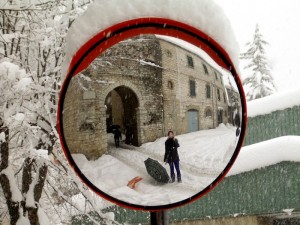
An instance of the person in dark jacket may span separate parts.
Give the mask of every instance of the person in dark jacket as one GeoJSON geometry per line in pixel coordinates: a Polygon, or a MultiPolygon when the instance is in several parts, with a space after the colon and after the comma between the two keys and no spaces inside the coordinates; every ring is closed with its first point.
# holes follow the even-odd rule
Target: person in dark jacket
{"type": "Polygon", "coordinates": [[[234,123],[237,128],[236,129],[236,136],[239,136],[241,131],[240,127],[241,123],[240,119],[239,112],[237,112],[234,119],[234,123]]]}
{"type": "Polygon", "coordinates": [[[119,129],[115,129],[113,133],[114,133],[115,146],[118,147],[119,147],[120,143],[120,140],[122,140],[122,135],[119,129]]]}
{"type": "Polygon", "coordinates": [[[181,178],[181,174],[180,169],[179,162],[178,147],[180,147],[178,140],[175,137],[173,131],[169,131],[168,133],[168,137],[165,143],[165,149],[164,162],[168,163],[170,167],[171,179],[172,182],[175,182],[175,178],[174,167],[175,167],[177,175],[178,182],[182,182],[181,178]]]}
{"type": "Polygon", "coordinates": [[[239,128],[241,124],[239,113],[238,111],[235,116],[234,121],[235,126],[239,128]]]}
{"type": "Polygon", "coordinates": [[[126,126],[125,137],[125,144],[129,145],[132,144],[133,135],[132,130],[133,129],[129,126],[126,126]]]}

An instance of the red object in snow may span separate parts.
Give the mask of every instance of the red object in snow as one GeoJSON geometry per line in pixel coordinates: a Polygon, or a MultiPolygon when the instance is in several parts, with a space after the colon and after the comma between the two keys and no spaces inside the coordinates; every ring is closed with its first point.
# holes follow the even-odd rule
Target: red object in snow
{"type": "Polygon", "coordinates": [[[138,176],[134,177],[133,179],[128,182],[127,186],[133,189],[135,188],[136,184],[142,180],[144,178],[142,178],[138,176]]]}

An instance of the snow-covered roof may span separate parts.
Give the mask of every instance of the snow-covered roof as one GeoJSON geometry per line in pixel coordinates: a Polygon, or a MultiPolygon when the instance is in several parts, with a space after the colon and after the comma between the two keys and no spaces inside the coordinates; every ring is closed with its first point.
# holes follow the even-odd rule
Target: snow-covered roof
{"type": "Polygon", "coordinates": [[[120,0],[112,0],[108,1],[102,0],[95,0],[83,14],[74,21],[68,32],[65,53],[66,53],[64,62],[61,69],[62,80],[66,76],[67,70],[73,56],[81,46],[98,33],[106,28],[124,21],[138,18],[153,17],[165,18],[182,22],[197,28],[207,34],[221,45],[228,53],[235,66],[238,70],[239,52],[238,45],[234,36],[230,22],[223,12],[222,8],[217,5],[211,0],[132,0],[128,1],[120,0]]]}
{"type": "Polygon", "coordinates": [[[284,136],[281,137],[262,142],[247,146],[242,148],[238,157],[236,161],[227,175],[229,176],[256,169],[261,168],[279,163],[285,161],[295,161],[300,162],[300,136],[284,136]]]}
{"type": "Polygon", "coordinates": [[[254,117],[259,115],[263,115],[271,113],[274,111],[281,110],[295,106],[300,105],[300,89],[296,89],[288,91],[277,93],[266,97],[254,100],[247,102],[247,111],[248,117],[254,117]]]}
{"type": "Polygon", "coordinates": [[[202,59],[202,60],[208,64],[213,68],[219,72],[223,74],[225,72],[221,68],[205,51],[200,48],[199,48],[194,45],[187,42],[181,39],[163,35],[155,35],[157,38],[168,42],[176,45],[196,55],[202,59]]]}
{"type": "Polygon", "coordinates": [[[163,35],[156,35],[157,38],[168,42],[176,45],[198,56],[204,61],[217,71],[222,75],[221,79],[223,80],[224,86],[237,92],[238,92],[238,89],[234,79],[230,72],[226,70],[220,66],[203,50],[181,39],[163,35]],[[229,80],[230,78],[230,81],[232,85],[230,85],[229,80]]]}

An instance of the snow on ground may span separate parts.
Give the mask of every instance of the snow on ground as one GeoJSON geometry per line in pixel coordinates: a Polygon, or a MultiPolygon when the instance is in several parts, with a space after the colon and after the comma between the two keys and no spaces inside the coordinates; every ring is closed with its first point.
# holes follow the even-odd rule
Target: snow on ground
{"type": "Polygon", "coordinates": [[[300,136],[283,136],[277,138],[262,142],[247,146],[242,148],[238,157],[236,161],[227,175],[229,176],[252,170],[276,164],[283,161],[300,161],[300,136]]]}
{"type": "Polygon", "coordinates": [[[293,89],[295,90],[291,90],[284,92],[277,93],[266,97],[251,101],[247,102],[247,111],[248,117],[254,117],[260,115],[268,114],[273,112],[273,111],[286,109],[287,108],[291,108],[294,106],[300,105],[300,89],[293,89]]]}
{"type": "Polygon", "coordinates": [[[183,182],[179,183],[159,184],[148,174],[144,165],[144,161],[149,157],[159,161],[166,168],[169,174],[169,166],[163,163],[165,137],[159,139],[154,142],[147,143],[139,147],[129,146],[121,143],[121,148],[115,148],[113,144],[113,137],[109,135],[109,152],[94,161],[88,161],[84,155],[80,154],[73,154],[73,158],[85,176],[91,181],[100,189],[110,195],[121,200],[131,203],[150,206],[163,205],[180,201],[188,198],[196,194],[209,185],[217,177],[227,164],[235,148],[237,139],[235,135],[235,128],[221,124],[218,128],[210,130],[206,130],[177,136],[181,146],[178,150],[179,152],[182,177],[183,182]],[[126,186],[128,181],[136,176],[141,176],[143,180],[139,182],[134,190],[126,186]]]}
{"type": "Polygon", "coordinates": [[[68,32],[67,39],[65,60],[62,66],[62,71],[61,73],[63,81],[71,60],[80,47],[99,32],[115,24],[128,20],[151,17],[165,18],[179,21],[190,25],[202,31],[218,42],[229,54],[235,65],[236,69],[238,69],[239,55],[239,48],[232,31],[231,25],[222,8],[215,4],[214,1],[208,0],[133,0],[129,1],[119,0],[112,0],[108,1],[100,0],[95,0],[82,15],[75,20],[68,32]]]}

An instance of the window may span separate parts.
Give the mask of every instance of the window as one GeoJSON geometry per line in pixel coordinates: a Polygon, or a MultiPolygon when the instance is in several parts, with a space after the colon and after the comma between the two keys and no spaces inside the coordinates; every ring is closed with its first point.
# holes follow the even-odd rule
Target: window
{"type": "Polygon", "coordinates": [[[220,91],[221,90],[217,89],[217,96],[219,102],[221,100],[220,91]]]}
{"type": "Polygon", "coordinates": [[[173,82],[172,81],[168,81],[168,84],[167,85],[169,89],[173,90],[174,86],[173,87],[173,82]]]}
{"type": "Polygon", "coordinates": [[[190,80],[190,96],[193,96],[191,97],[196,96],[196,84],[194,80],[190,80]]]}
{"type": "Polygon", "coordinates": [[[214,71],[215,77],[217,81],[218,79],[218,75],[216,71],[214,71]]]}
{"type": "Polygon", "coordinates": [[[205,112],[205,116],[206,118],[211,117],[212,117],[212,112],[210,108],[207,108],[205,112]]]}
{"type": "Polygon", "coordinates": [[[205,74],[208,74],[208,70],[206,65],[203,63],[202,64],[205,74]]]}
{"type": "Polygon", "coordinates": [[[206,96],[207,98],[211,98],[211,88],[209,84],[207,84],[206,87],[206,96]]]}
{"type": "Polygon", "coordinates": [[[192,57],[187,55],[187,62],[189,67],[194,68],[194,64],[193,59],[192,57]]]}
{"type": "Polygon", "coordinates": [[[223,110],[221,109],[219,110],[218,111],[217,115],[218,117],[218,124],[223,123],[223,110]]]}
{"type": "Polygon", "coordinates": [[[223,93],[224,103],[226,103],[226,98],[225,93],[223,93]]]}
{"type": "Polygon", "coordinates": [[[171,51],[167,49],[166,51],[166,55],[169,57],[172,57],[172,55],[171,51]]]}

